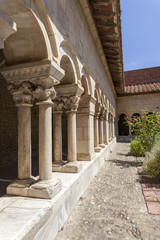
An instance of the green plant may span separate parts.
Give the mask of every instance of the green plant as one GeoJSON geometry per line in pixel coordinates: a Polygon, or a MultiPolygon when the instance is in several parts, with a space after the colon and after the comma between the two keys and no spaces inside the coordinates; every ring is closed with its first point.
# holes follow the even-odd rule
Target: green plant
{"type": "Polygon", "coordinates": [[[130,145],[130,150],[132,155],[138,157],[139,156],[143,156],[144,154],[144,150],[143,146],[140,141],[136,140],[133,140],[130,145]]]}
{"type": "Polygon", "coordinates": [[[160,175],[160,141],[158,138],[158,140],[154,145],[151,152],[146,152],[146,160],[143,164],[142,168],[143,172],[149,176],[156,176],[160,175]]]}
{"type": "Polygon", "coordinates": [[[145,151],[150,151],[154,144],[156,140],[156,135],[159,134],[160,134],[160,116],[159,107],[157,107],[151,114],[147,111],[140,117],[139,115],[137,118],[137,116],[130,119],[129,120],[126,116],[126,121],[128,124],[130,128],[132,133],[135,135],[137,140],[141,142],[145,151]]]}

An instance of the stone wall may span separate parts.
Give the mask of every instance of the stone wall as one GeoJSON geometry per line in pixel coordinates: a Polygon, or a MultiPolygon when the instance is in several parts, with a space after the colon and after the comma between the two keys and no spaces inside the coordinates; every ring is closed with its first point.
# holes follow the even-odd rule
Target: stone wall
{"type": "Polygon", "coordinates": [[[5,79],[0,74],[0,165],[8,161],[12,161],[17,159],[17,133],[18,135],[17,129],[18,131],[17,124],[17,109],[11,95],[7,89],[7,84],[5,79]]]}
{"type": "Polygon", "coordinates": [[[115,108],[116,101],[112,91],[111,87],[107,78],[106,73],[102,64],[97,48],[91,35],[90,30],[85,19],[83,12],[79,3],[79,1],[71,0],[68,1],[60,0],[57,1],[44,1],[45,8],[51,19],[53,23],[54,27],[55,37],[59,54],[58,62],[60,62],[61,57],[61,53],[60,44],[64,39],[68,41],[72,47],[77,57],[80,71],[85,64],[88,70],[91,77],[92,82],[94,86],[93,80],[98,83],[103,92],[107,97],[115,108]]]}
{"type": "MultiPolygon", "coordinates": [[[[160,108],[160,94],[158,93],[154,93],[156,94],[150,94],[132,95],[128,96],[118,97],[117,102],[117,114],[116,129],[119,117],[121,114],[125,114],[129,117],[133,117],[131,116],[135,113],[143,114],[144,109],[145,110],[149,110],[147,111],[152,112],[158,105],[160,108]]],[[[118,133],[117,128],[116,133],[116,134],[118,133]]]]}

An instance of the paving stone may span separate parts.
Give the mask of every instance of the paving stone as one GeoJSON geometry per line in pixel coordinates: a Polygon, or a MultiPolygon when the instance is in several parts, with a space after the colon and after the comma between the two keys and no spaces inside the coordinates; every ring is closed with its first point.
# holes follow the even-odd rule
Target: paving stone
{"type": "Polygon", "coordinates": [[[160,189],[159,191],[155,191],[156,196],[158,201],[160,202],[160,189]]]}
{"type": "Polygon", "coordinates": [[[156,193],[155,195],[154,191],[143,191],[144,196],[147,202],[148,201],[152,202],[152,201],[156,202],[157,200],[156,193]]]}
{"type": "MultiPolygon", "coordinates": [[[[83,240],[114,240],[133,240],[137,239],[144,240],[160,240],[160,215],[150,214],[149,215],[142,191],[151,191],[145,189],[151,189],[153,191],[152,185],[144,185],[141,187],[139,176],[137,173],[137,162],[136,158],[129,155],[129,144],[123,143],[118,143],[111,154],[89,186],[87,190],[80,200],[64,227],[59,233],[56,238],[56,240],[76,240],[74,239],[83,240]]],[[[152,207],[154,204],[160,206],[159,202],[151,202],[152,207]]]]}
{"type": "Polygon", "coordinates": [[[150,214],[153,214],[160,215],[160,203],[158,202],[151,202],[147,201],[146,203],[147,203],[148,210],[150,214]]]}

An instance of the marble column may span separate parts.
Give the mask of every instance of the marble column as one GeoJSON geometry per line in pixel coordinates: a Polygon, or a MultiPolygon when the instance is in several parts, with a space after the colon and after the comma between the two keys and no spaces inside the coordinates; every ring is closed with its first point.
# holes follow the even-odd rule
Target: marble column
{"type": "Polygon", "coordinates": [[[31,104],[23,103],[17,105],[18,109],[18,178],[19,180],[30,179],[31,177],[31,108],[33,105],[31,104]]]}
{"type": "Polygon", "coordinates": [[[53,154],[54,158],[54,162],[55,164],[58,163],[62,162],[62,113],[64,112],[60,111],[53,111],[53,140],[54,156],[53,154]]]}
{"type": "Polygon", "coordinates": [[[100,116],[99,123],[99,146],[103,148],[105,148],[105,146],[103,136],[103,118],[104,117],[100,116]]]}
{"type": "Polygon", "coordinates": [[[40,102],[36,104],[39,105],[39,174],[40,180],[47,180],[52,178],[52,107],[53,103],[48,101],[43,101],[45,102],[40,102]]]}
{"type": "Polygon", "coordinates": [[[77,145],[76,128],[76,111],[68,111],[66,112],[67,114],[67,125],[68,141],[68,161],[71,162],[76,162],[77,160],[77,145]]]}
{"type": "Polygon", "coordinates": [[[100,146],[99,148],[99,115],[97,114],[95,114],[94,121],[94,146],[95,152],[100,152],[101,148],[100,146]]]}

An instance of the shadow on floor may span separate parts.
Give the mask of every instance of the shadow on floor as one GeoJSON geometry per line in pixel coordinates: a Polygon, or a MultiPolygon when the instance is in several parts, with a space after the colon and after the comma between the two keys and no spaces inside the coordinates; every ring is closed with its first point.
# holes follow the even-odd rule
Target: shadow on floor
{"type": "Polygon", "coordinates": [[[116,159],[112,160],[107,160],[114,163],[118,166],[121,166],[125,168],[133,167],[137,167],[141,165],[143,162],[139,161],[126,161],[116,159]]]}

